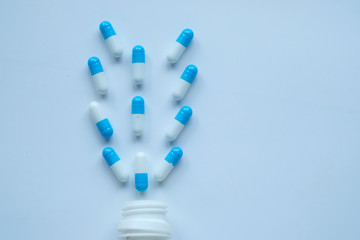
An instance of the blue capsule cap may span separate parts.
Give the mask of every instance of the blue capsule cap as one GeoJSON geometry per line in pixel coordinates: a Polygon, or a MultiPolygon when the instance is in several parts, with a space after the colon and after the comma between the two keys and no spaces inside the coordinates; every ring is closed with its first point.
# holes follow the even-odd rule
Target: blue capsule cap
{"type": "Polygon", "coordinates": [[[110,167],[111,165],[112,167],[112,165],[120,160],[119,156],[117,154],[114,149],[110,147],[106,147],[105,149],[104,147],[102,154],[104,158],[110,167]]]}
{"type": "Polygon", "coordinates": [[[132,103],[132,114],[144,114],[145,112],[145,108],[144,104],[145,106],[144,99],[142,97],[138,96],[137,96],[133,98],[132,103]]]}
{"type": "Polygon", "coordinates": [[[132,63],[145,63],[145,51],[143,47],[139,45],[138,45],[134,47],[132,51],[132,63]]]}
{"type": "Polygon", "coordinates": [[[146,173],[135,173],[135,188],[140,192],[144,192],[148,187],[148,174],[146,173]]]}
{"type": "Polygon", "coordinates": [[[116,34],[110,22],[106,21],[103,21],[100,25],[99,27],[101,32],[104,39],[106,39],[114,35],[116,35],[116,34]]]}
{"type": "Polygon", "coordinates": [[[191,118],[192,114],[192,109],[188,106],[183,106],[175,117],[175,119],[184,125],[186,125],[190,118],[191,118]]]}
{"type": "Polygon", "coordinates": [[[184,47],[188,47],[188,46],[193,38],[194,34],[192,30],[190,29],[186,29],[184,30],[183,30],[181,34],[179,36],[176,41],[183,45],[184,47]]]}
{"type": "Polygon", "coordinates": [[[109,118],[106,118],[96,123],[96,125],[98,128],[101,134],[104,138],[109,139],[113,134],[113,129],[108,119],[109,118]]]}
{"type": "Polygon", "coordinates": [[[165,160],[174,166],[176,165],[181,158],[183,154],[183,153],[182,149],[179,147],[173,147],[165,158],[165,160]]]}
{"type": "Polygon", "coordinates": [[[94,75],[100,72],[103,72],[103,69],[100,61],[99,58],[95,57],[91,57],[90,59],[89,57],[88,63],[89,69],[91,73],[91,75],[94,75]]]}
{"type": "Polygon", "coordinates": [[[182,79],[190,83],[191,85],[194,80],[198,72],[198,70],[196,66],[194,65],[188,65],[181,76],[181,80],[182,79]]]}

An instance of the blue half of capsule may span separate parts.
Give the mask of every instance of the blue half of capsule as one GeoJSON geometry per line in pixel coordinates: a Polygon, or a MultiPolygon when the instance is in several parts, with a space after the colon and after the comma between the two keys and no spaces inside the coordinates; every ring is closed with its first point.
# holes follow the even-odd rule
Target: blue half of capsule
{"type": "Polygon", "coordinates": [[[183,45],[185,48],[188,47],[188,46],[193,38],[194,34],[192,30],[190,29],[186,29],[184,30],[183,30],[181,34],[179,36],[176,41],[183,45]]]}
{"type": "Polygon", "coordinates": [[[132,63],[145,63],[145,51],[143,47],[139,45],[138,45],[134,47],[132,51],[132,63]]]}
{"type": "Polygon", "coordinates": [[[116,35],[115,31],[110,22],[106,21],[103,21],[100,25],[99,27],[103,37],[105,40],[110,37],[114,35],[116,35]]]}
{"type": "Polygon", "coordinates": [[[181,80],[182,79],[190,83],[191,85],[194,80],[198,72],[198,70],[196,66],[194,65],[188,65],[181,76],[181,80]]]}
{"type": "Polygon", "coordinates": [[[100,72],[103,72],[103,69],[100,61],[99,58],[95,57],[92,57],[88,59],[88,63],[89,69],[91,73],[91,75],[94,75],[100,72]]]}
{"type": "Polygon", "coordinates": [[[165,160],[174,166],[176,165],[181,158],[183,154],[183,153],[182,149],[179,147],[173,147],[165,158],[165,160]]]}
{"type": "Polygon", "coordinates": [[[106,147],[105,149],[104,147],[102,154],[104,158],[110,167],[111,165],[112,167],[112,165],[120,160],[119,156],[117,154],[114,149],[110,147],[106,147]]]}
{"type": "Polygon", "coordinates": [[[138,96],[137,96],[133,98],[132,103],[132,114],[144,114],[145,112],[145,108],[144,104],[145,106],[144,99],[142,97],[138,96]]]}
{"type": "Polygon", "coordinates": [[[184,125],[186,125],[190,118],[191,118],[192,114],[192,109],[188,106],[183,106],[175,117],[175,119],[184,125]]]}
{"type": "Polygon", "coordinates": [[[109,139],[113,134],[113,129],[108,119],[109,118],[106,118],[96,123],[96,125],[98,128],[101,134],[104,138],[109,139]]]}
{"type": "Polygon", "coordinates": [[[148,174],[146,173],[135,173],[135,188],[140,192],[144,192],[148,187],[148,174]]]}

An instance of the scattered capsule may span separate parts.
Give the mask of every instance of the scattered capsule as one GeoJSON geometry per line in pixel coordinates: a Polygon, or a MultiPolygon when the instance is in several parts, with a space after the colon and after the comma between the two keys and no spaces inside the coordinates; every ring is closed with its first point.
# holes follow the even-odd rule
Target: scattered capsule
{"type": "Polygon", "coordinates": [[[175,148],[172,148],[165,158],[165,161],[161,161],[155,173],[155,179],[159,182],[164,181],[175,166],[181,158],[183,154],[183,153],[182,149],[178,147],[173,147],[175,148]]]}
{"type": "Polygon", "coordinates": [[[142,135],[144,130],[144,123],[145,105],[143,97],[137,96],[132,99],[132,125],[134,134],[138,136],[142,135]]]}
{"type": "Polygon", "coordinates": [[[196,76],[198,72],[198,70],[196,66],[194,65],[188,65],[181,76],[180,81],[178,81],[177,85],[173,92],[173,98],[176,100],[182,100],[190,87],[196,76]]]}
{"type": "Polygon", "coordinates": [[[89,69],[92,76],[93,82],[96,89],[101,95],[105,95],[107,93],[109,86],[107,78],[103,70],[100,60],[96,57],[91,57],[90,59],[89,57],[88,63],[89,69]]]}
{"type": "Polygon", "coordinates": [[[177,139],[178,136],[191,117],[192,115],[192,109],[188,106],[183,106],[173,120],[171,125],[168,129],[166,133],[166,136],[169,141],[173,141],[177,139]]]}
{"type": "Polygon", "coordinates": [[[99,130],[102,136],[107,139],[111,137],[113,134],[113,129],[110,123],[108,118],[105,118],[99,103],[95,102],[91,102],[90,107],[90,114],[95,123],[99,130]]]}
{"type": "Polygon", "coordinates": [[[109,50],[113,56],[117,58],[121,56],[123,51],[122,48],[120,40],[115,32],[115,31],[110,22],[106,21],[103,21],[100,25],[99,27],[106,44],[109,50]]]}
{"type": "Polygon", "coordinates": [[[192,30],[190,29],[184,29],[177,39],[176,42],[171,51],[168,55],[167,58],[170,63],[176,63],[180,57],[181,57],[185,50],[188,46],[193,38],[194,34],[192,30]]]}
{"type": "Polygon", "coordinates": [[[146,155],[142,152],[138,152],[135,157],[135,187],[138,191],[143,192],[148,188],[148,175],[147,170],[146,155]]]}
{"type": "Polygon", "coordinates": [[[124,165],[122,160],[121,162],[119,157],[113,148],[109,147],[105,147],[107,148],[104,148],[102,154],[104,158],[119,181],[123,182],[127,182],[129,177],[128,171],[127,171],[125,166],[124,165]]]}
{"type": "Polygon", "coordinates": [[[139,85],[143,84],[145,77],[145,51],[143,47],[139,45],[138,45],[134,47],[132,51],[132,73],[134,82],[139,85]]]}

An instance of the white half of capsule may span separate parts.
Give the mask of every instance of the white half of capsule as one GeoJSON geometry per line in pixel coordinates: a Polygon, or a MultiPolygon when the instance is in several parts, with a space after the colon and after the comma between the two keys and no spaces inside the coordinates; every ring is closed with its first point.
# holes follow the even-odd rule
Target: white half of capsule
{"type": "Polygon", "coordinates": [[[118,36],[116,35],[112,35],[114,36],[108,37],[109,38],[105,39],[105,42],[107,46],[107,47],[112,55],[117,58],[121,56],[123,51],[121,42],[118,36]]]}
{"type": "Polygon", "coordinates": [[[159,182],[164,181],[167,177],[174,167],[173,164],[170,163],[165,160],[162,160],[160,164],[158,166],[155,172],[155,179],[159,182]]]}
{"type": "Polygon", "coordinates": [[[132,114],[132,125],[133,131],[136,136],[139,136],[143,134],[144,130],[145,118],[145,114],[132,114]]]}
{"type": "Polygon", "coordinates": [[[184,126],[182,123],[175,119],[173,119],[171,123],[166,132],[166,139],[167,137],[168,141],[172,141],[176,140],[178,136],[181,132],[183,130],[184,126]]]}
{"type": "Polygon", "coordinates": [[[129,174],[127,169],[122,160],[119,160],[111,166],[110,167],[113,172],[119,181],[123,182],[127,182],[129,177],[129,174]]]}
{"type": "Polygon", "coordinates": [[[137,152],[139,153],[136,153],[135,158],[134,167],[135,173],[147,173],[147,162],[145,153],[141,152],[137,152]]]}
{"type": "Polygon", "coordinates": [[[189,89],[191,85],[191,84],[183,79],[179,78],[181,79],[178,81],[177,81],[175,89],[173,91],[173,98],[176,100],[182,100],[186,94],[189,89]]]}
{"type": "Polygon", "coordinates": [[[137,63],[132,63],[132,73],[133,79],[135,83],[136,84],[141,85],[139,84],[143,84],[145,77],[145,63],[140,63],[141,62],[137,63]]]}
{"type": "Polygon", "coordinates": [[[107,92],[109,88],[109,85],[108,80],[105,73],[103,72],[99,72],[99,73],[92,75],[93,82],[96,90],[102,95],[105,95],[107,92]]]}
{"type": "Polygon", "coordinates": [[[95,102],[91,102],[90,105],[89,110],[90,108],[90,115],[94,122],[96,123],[106,118],[99,103],[94,101],[95,102]]]}
{"type": "Polygon", "coordinates": [[[170,51],[168,55],[167,56],[168,61],[171,63],[176,63],[182,55],[184,52],[186,48],[181,44],[178,42],[176,40],[170,51]]]}

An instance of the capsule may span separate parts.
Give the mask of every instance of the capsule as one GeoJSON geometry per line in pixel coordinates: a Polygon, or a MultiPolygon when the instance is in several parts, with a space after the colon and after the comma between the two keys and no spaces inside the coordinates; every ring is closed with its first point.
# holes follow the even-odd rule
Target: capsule
{"type": "Polygon", "coordinates": [[[136,136],[139,136],[143,134],[144,128],[144,123],[145,105],[143,97],[137,96],[132,99],[132,125],[133,131],[136,136]]]}
{"type": "Polygon", "coordinates": [[[92,76],[93,81],[95,88],[101,95],[105,95],[107,93],[109,86],[107,78],[103,70],[100,60],[96,57],[90,57],[88,61],[88,65],[90,72],[92,76]]]}
{"type": "Polygon", "coordinates": [[[121,162],[119,157],[113,148],[109,147],[107,147],[103,149],[102,155],[119,181],[123,182],[127,182],[129,177],[128,171],[124,165],[123,161],[122,160],[121,162]]]}
{"type": "Polygon", "coordinates": [[[181,148],[179,147],[173,147],[167,155],[164,160],[163,162],[162,160],[155,172],[155,179],[159,182],[164,181],[175,166],[181,158],[183,154],[183,152],[181,148]]]}
{"type": "Polygon", "coordinates": [[[169,141],[173,141],[176,140],[178,136],[191,117],[192,115],[192,109],[188,106],[183,106],[175,117],[175,118],[172,122],[166,133],[166,137],[169,141]]]}
{"type": "Polygon", "coordinates": [[[123,51],[122,48],[120,40],[118,36],[115,32],[115,31],[110,22],[106,21],[103,21],[100,25],[99,27],[106,44],[110,52],[114,57],[119,58],[122,54],[123,51]]]}
{"type": "Polygon", "coordinates": [[[177,39],[173,47],[167,57],[168,61],[171,63],[176,63],[182,55],[190,43],[193,38],[194,34],[192,30],[190,29],[184,29],[177,39]]]}
{"type": "Polygon", "coordinates": [[[146,155],[142,152],[138,152],[135,157],[135,188],[140,192],[144,192],[148,187],[148,177],[147,168],[146,155]]]}
{"type": "Polygon", "coordinates": [[[194,65],[188,65],[181,76],[180,79],[177,84],[176,87],[173,92],[173,98],[176,100],[182,100],[192,84],[198,72],[198,70],[196,66],[194,65]]]}
{"type": "Polygon", "coordinates": [[[95,102],[91,102],[90,107],[90,113],[91,117],[94,121],[101,134],[104,138],[109,139],[113,134],[113,129],[110,123],[108,118],[104,117],[101,107],[98,102],[93,101],[95,102]]]}
{"type": "Polygon", "coordinates": [[[135,83],[135,84],[139,85],[143,84],[145,77],[145,51],[143,47],[139,45],[138,45],[134,47],[132,51],[132,70],[133,80],[135,83]]]}

